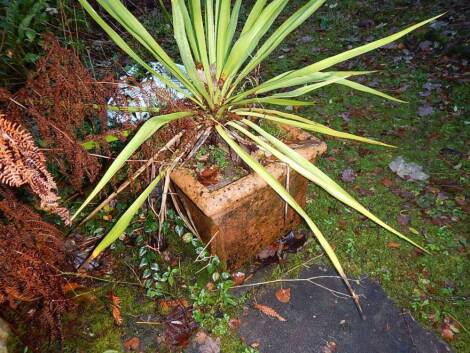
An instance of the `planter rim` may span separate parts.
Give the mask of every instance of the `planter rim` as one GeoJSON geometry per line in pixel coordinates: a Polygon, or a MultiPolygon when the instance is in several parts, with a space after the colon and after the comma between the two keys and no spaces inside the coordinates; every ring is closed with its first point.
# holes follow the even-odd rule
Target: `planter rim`
{"type": "MultiPolygon", "coordinates": [[[[232,204],[249,197],[256,191],[268,185],[262,178],[253,171],[247,175],[230,183],[216,190],[210,190],[198,181],[191,169],[187,168],[180,168],[175,170],[170,174],[171,179],[181,191],[185,193],[206,216],[215,217],[222,212],[226,212],[227,204],[232,204]]],[[[311,160],[317,156],[323,154],[327,148],[326,144],[322,141],[311,136],[307,145],[302,145],[292,148],[305,158],[311,160]]],[[[275,178],[279,179],[283,174],[285,166],[282,162],[270,162],[265,167],[275,178]]]]}

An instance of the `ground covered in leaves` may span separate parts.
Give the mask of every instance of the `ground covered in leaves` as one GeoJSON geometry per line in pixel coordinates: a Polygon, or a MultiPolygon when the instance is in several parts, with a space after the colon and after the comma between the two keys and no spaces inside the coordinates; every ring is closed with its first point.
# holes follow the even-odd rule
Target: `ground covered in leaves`
{"type": "MultiPolygon", "coordinates": [[[[465,29],[470,19],[468,6],[458,1],[425,1],[389,0],[381,2],[344,0],[330,1],[283,44],[261,68],[261,75],[265,78],[334,54],[391,33],[405,26],[446,11],[446,15],[438,21],[383,49],[343,64],[340,69],[379,70],[376,74],[365,77],[363,82],[409,102],[400,104],[334,86],[326,88],[307,98],[318,102],[315,106],[298,110],[299,114],[344,131],[375,138],[398,147],[391,149],[328,139],[329,150],[318,162],[319,167],[333,177],[377,215],[431,251],[432,255],[425,255],[355,213],[314,186],[309,187],[307,210],[333,245],[348,274],[378,281],[398,307],[411,313],[420,323],[445,339],[456,352],[469,352],[470,326],[467,298],[470,294],[468,257],[469,225],[469,152],[470,136],[468,72],[469,49],[465,29]],[[407,162],[415,162],[429,178],[420,181],[406,180],[392,171],[388,165],[401,156],[407,162]]],[[[256,352],[256,347],[249,347],[241,342],[236,330],[246,308],[252,307],[253,295],[249,290],[240,298],[234,298],[229,288],[243,276],[249,277],[248,270],[229,279],[216,259],[198,255],[203,247],[185,231],[174,214],[164,230],[168,239],[168,251],[157,257],[148,249],[146,239],[159,228],[150,210],[142,213],[127,233],[100,262],[104,263],[82,288],[72,282],[67,290],[77,303],[79,316],[73,313],[64,320],[64,351],[93,353],[130,351],[161,352],[164,343],[180,346],[188,343],[203,352],[246,353],[256,352]],[[192,342],[189,334],[197,324],[202,329],[192,342]],[[162,283],[157,289],[146,289],[149,281],[162,283]]],[[[295,277],[306,264],[322,261],[319,245],[309,238],[301,250],[269,268],[265,280],[295,277]]],[[[118,203],[100,213],[98,219],[87,224],[83,230],[89,237],[102,236],[126,204],[118,203]]],[[[157,9],[141,16],[167,48],[173,45],[166,26],[154,24],[163,20],[157,9]]],[[[112,62],[127,63],[120,57],[112,57],[112,62]]],[[[12,352],[16,352],[17,343],[11,342],[12,352]]],[[[292,0],[292,8],[302,2],[292,0]]],[[[101,62],[97,69],[110,64],[101,62]]]]}

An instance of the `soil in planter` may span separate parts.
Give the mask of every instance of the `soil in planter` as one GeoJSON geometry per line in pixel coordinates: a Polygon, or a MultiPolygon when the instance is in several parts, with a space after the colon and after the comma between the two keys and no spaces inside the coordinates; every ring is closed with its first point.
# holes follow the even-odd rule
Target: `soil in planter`
{"type": "Polygon", "coordinates": [[[210,144],[205,146],[201,147],[196,156],[189,161],[188,166],[195,171],[198,180],[211,191],[217,190],[248,174],[248,172],[239,161],[233,160],[227,146],[220,144],[210,144]]]}
{"type": "MultiPolygon", "coordinates": [[[[215,136],[211,136],[208,143],[200,148],[196,155],[184,165],[188,168],[195,171],[198,181],[207,187],[209,191],[215,191],[249,174],[250,170],[228,146],[215,136]]],[[[286,129],[273,122],[263,120],[259,122],[261,127],[272,135],[293,147],[297,147],[312,144],[311,135],[302,132],[297,130],[286,129]]],[[[247,144],[242,144],[254,157],[264,165],[277,160],[275,157],[262,151],[254,144],[246,140],[247,144]]]]}

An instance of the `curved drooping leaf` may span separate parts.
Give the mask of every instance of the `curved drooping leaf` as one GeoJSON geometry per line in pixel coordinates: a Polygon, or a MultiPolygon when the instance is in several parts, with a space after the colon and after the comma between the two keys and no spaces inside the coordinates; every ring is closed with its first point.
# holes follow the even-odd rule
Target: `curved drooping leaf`
{"type": "Polygon", "coordinates": [[[113,226],[110,231],[106,234],[93,251],[90,257],[87,261],[91,259],[95,259],[102,252],[121,236],[124,232],[137,212],[161,179],[165,173],[161,172],[140,194],[137,198],[129,207],[113,226]]]}
{"type": "Polygon", "coordinates": [[[277,111],[271,111],[272,113],[268,114],[264,113],[260,113],[253,111],[246,111],[241,109],[233,111],[238,115],[243,116],[251,116],[273,121],[279,123],[296,127],[309,131],[315,132],[340,138],[348,139],[371,144],[394,148],[394,146],[374,140],[359,136],[335,130],[326,126],[295,115],[277,111]],[[285,116],[283,118],[278,116],[285,116]],[[275,114],[277,115],[270,115],[275,114]]]}
{"type": "Polygon", "coordinates": [[[333,265],[345,283],[356,303],[360,312],[362,312],[359,302],[359,298],[355,293],[351,286],[341,265],[333,249],[320,230],[308,215],[276,178],[274,177],[257,161],[234,141],[221,125],[217,125],[216,129],[219,134],[243,161],[252,169],[291,207],[304,219],[325,252],[333,265]]]}
{"type": "Polygon", "coordinates": [[[295,77],[282,82],[269,80],[253,88],[235,95],[228,100],[231,102],[237,102],[251,95],[258,95],[280,89],[283,89],[294,86],[298,86],[315,82],[320,83],[327,82],[331,83],[332,80],[336,80],[342,78],[347,78],[352,76],[369,74],[375,71],[333,71],[331,72],[319,72],[300,77],[295,77]]]}
{"type": "Polygon", "coordinates": [[[304,95],[315,90],[323,87],[337,82],[343,80],[347,77],[350,77],[350,75],[346,75],[343,77],[337,76],[333,76],[326,80],[318,83],[306,85],[291,91],[279,93],[274,94],[270,96],[250,98],[239,100],[241,101],[235,101],[232,105],[246,105],[256,103],[258,102],[261,103],[266,100],[271,99],[288,99],[293,98],[304,95]]]}
{"type": "Polygon", "coordinates": [[[353,81],[348,80],[344,79],[346,80],[339,80],[335,83],[343,85],[356,90],[375,95],[379,96],[386,99],[401,103],[408,103],[405,101],[401,100],[389,95],[372,88],[353,81]]]}
{"type": "Polygon", "coordinates": [[[272,145],[270,145],[237,124],[232,122],[227,125],[234,127],[254,141],[255,143],[268,151],[302,175],[322,188],[331,195],[345,204],[351,207],[387,230],[416,247],[424,251],[429,253],[426,249],[388,225],[384,222],[374,215],[357,201],[339,185],[327,175],[301,155],[278,139],[268,133],[260,127],[247,119],[243,119],[242,122],[247,125],[258,133],[272,145]]]}
{"type": "Polygon", "coordinates": [[[284,106],[310,106],[316,104],[313,102],[301,101],[288,98],[284,98],[272,96],[268,96],[266,97],[252,98],[240,101],[241,102],[235,102],[233,106],[256,104],[268,104],[284,106]]]}
{"type": "Polygon", "coordinates": [[[180,112],[158,116],[151,118],[145,122],[116,158],[96,186],[73,216],[72,220],[76,218],[79,214],[89,203],[105,186],[110,180],[125,163],[130,156],[149,138],[160,128],[170,122],[194,114],[191,112],[180,112]]]}
{"type": "Polygon", "coordinates": [[[317,73],[342,62],[384,46],[402,37],[420,27],[442,16],[444,14],[441,14],[411,26],[401,31],[386,37],[344,52],[322,60],[297,70],[292,70],[287,73],[283,73],[269,80],[271,85],[281,86],[284,83],[294,79],[301,79],[301,78],[312,74],[317,73]]]}

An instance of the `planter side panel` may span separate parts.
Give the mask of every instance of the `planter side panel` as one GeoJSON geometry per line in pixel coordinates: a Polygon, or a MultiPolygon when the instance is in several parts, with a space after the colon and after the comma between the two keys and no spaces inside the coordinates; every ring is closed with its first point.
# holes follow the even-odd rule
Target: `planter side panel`
{"type": "MultiPolygon", "coordinates": [[[[252,197],[244,200],[226,213],[222,214],[213,221],[218,225],[221,236],[214,239],[216,252],[227,264],[230,269],[238,268],[258,254],[262,249],[271,244],[288,232],[300,223],[300,217],[288,206],[286,215],[286,205],[272,188],[267,186],[254,193],[252,197]]],[[[307,186],[307,181],[297,173],[291,172],[289,190],[301,206],[305,206],[307,186]]],[[[285,186],[285,176],[280,180],[285,186]]]]}

